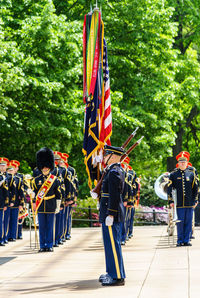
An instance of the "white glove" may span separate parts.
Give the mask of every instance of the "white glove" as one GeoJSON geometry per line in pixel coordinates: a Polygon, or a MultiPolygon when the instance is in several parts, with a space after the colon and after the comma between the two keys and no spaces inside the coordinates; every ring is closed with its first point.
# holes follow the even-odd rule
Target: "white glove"
{"type": "Polygon", "coordinates": [[[31,189],[27,189],[27,194],[33,199],[35,196],[35,192],[31,189]]]}
{"type": "Polygon", "coordinates": [[[61,200],[56,200],[56,208],[55,212],[56,214],[60,212],[60,210],[61,200]]]}
{"type": "Polygon", "coordinates": [[[113,225],[114,217],[110,216],[107,216],[105,220],[106,227],[107,226],[112,226],[113,225]]]}
{"type": "Polygon", "coordinates": [[[3,180],[0,181],[0,186],[4,183],[5,179],[4,177],[3,180]]]}

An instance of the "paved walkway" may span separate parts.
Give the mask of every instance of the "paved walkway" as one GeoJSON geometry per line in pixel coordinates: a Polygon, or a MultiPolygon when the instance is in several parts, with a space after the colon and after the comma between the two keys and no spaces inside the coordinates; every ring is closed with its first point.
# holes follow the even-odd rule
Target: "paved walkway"
{"type": "Polygon", "coordinates": [[[166,226],[151,227],[135,227],[135,232],[134,236],[123,249],[124,260],[127,277],[125,286],[119,287],[102,287],[98,280],[99,275],[105,272],[104,255],[101,237],[101,228],[77,228],[72,230],[72,239],[58,248],[55,248],[54,253],[39,253],[35,250],[30,248],[30,236],[28,231],[24,231],[23,238],[25,239],[13,242],[4,247],[0,247],[0,297],[65,297],[74,298],[78,297],[105,298],[121,298],[125,297],[136,298],[200,298],[200,228],[196,228],[192,247],[182,247],[178,248],[174,247],[172,238],[169,243],[166,231],[166,226]]]}

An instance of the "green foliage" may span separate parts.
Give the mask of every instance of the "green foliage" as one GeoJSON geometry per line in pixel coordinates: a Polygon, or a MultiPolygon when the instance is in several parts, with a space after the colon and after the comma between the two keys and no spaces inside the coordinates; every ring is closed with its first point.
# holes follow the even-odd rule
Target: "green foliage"
{"type": "Polygon", "coordinates": [[[154,184],[155,182],[157,177],[153,177],[149,176],[147,177],[143,176],[141,181],[140,202],[141,205],[146,206],[165,206],[167,203],[168,202],[157,197],[156,193],[155,195],[154,184]]]}
{"type": "MultiPolygon", "coordinates": [[[[120,146],[136,126],[140,127],[136,139],[143,135],[145,136],[141,144],[131,154],[131,164],[138,175],[142,175],[143,185],[141,194],[148,204],[156,199],[153,193],[151,177],[157,177],[166,170],[167,158],[172,155],[172,147],[179,144],[181,149],[191,152],[191,160],[197,170],[200,166],[200,132],[199,128],[200,106],[199,94],[200,76],[199,58],[200,44],[199,16],[200,12],[198,0],[190,1],[130,0],[108,1],[102,0],[101,4],[106,38],[108,46],[108,60],[110,69],[113,130],[111,141],[113,145],[120,146]],[[184,131],[181,140],[179,136],[180,128],[184,131]]],[[[21,161],[21,172],[28,173],[35,165],[35,154],[38,149],[44,146],[70,154],[69,163],[76,168],[80,183],[79,197],[83,199],[89,195],[86,173],[82,154],[84,107],[82,99],[82,30],[84,14],[90,12],[90,1],[86,0],[75,1],[41,0],[13,1],[7,0],[1,2],[0,13],[0,123],[1,130],[0,141],[0,155],[21,161]]]]}

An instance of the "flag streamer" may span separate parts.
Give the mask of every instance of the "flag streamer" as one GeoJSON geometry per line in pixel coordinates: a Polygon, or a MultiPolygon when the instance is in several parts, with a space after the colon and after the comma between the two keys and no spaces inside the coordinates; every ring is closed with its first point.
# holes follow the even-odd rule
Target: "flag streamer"
{"type": "Polygon", "coordinates": [[[83,152],[85,156],[85,160],[86,170],[88,174],[88,184],[91,189],[92,187],[92,180],[97,179],[97,164],[101,161],[100,156],[102,156],[102,149],[105,144],[111,144],[110,139],[112,132],[111,98],[110,97],[110,83],[108,66],[107,47],[104,35],[104,25],[101,17],[101,13],[98,8],[84,16],[83,35],[83,99],[86,106],[85,110],[84,129],[84,133],[83,152]]]}

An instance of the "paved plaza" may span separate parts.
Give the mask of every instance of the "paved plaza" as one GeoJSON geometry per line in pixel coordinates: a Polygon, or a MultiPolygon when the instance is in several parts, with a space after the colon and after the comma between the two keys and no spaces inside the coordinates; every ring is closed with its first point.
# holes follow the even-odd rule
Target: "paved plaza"
{"type": "MultiPolygon", "coordinates": [[[[127,277],[125,286],[117,287],[102,287],[98,280],[99,275],[105,272],[104,254],[102,242],[101,228],[74,228],[72,231],[72,239],[59,246],[59,248],[55,248],[53,253],[49,252],[39,253],[34,248],[34,244],[30,249],[30,235],[29,231],[23,231],[23,240],[18,240],[10,243],[4,247],[0,247],[0,297],[65,297],[74,298],[78,297],[105,298],[121,298],[125,297],[136,298],[180,298],[200,298],[200,228],[195,227],[195,238],[192,243],[193,247],[184,247],[176,248],[174,239],[168,239],[166,230],[166,226],[144,226],[134,228],[134,236],[123,248],[123,253],[126,272],[127,277]]],[[[32,232],[32,242],[34,239],[34,232],[32,232]]]]}

